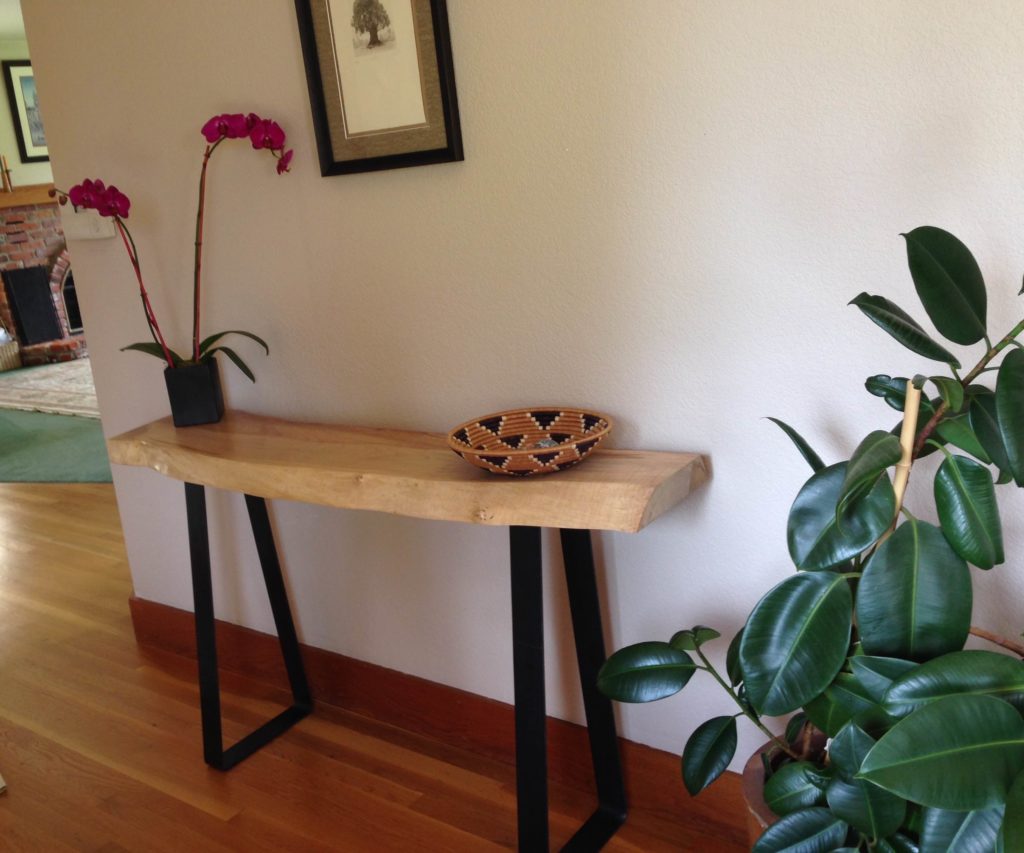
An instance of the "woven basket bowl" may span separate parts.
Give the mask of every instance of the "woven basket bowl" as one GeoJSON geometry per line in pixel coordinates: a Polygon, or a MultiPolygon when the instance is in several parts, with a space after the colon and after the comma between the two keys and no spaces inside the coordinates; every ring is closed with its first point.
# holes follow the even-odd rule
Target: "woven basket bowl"
{"type": "Polygon", "coordinates": [[[612,422],[607,416],[575,408],[557,407],[535,407],[528,409],[509,410],[474,419],[458,426],[450,432],[447,439],[449,447],[465,460],[489,472],[514,476],[526,476],[563,470],[576,464],[586,457],[611,430],[612,422]]]}

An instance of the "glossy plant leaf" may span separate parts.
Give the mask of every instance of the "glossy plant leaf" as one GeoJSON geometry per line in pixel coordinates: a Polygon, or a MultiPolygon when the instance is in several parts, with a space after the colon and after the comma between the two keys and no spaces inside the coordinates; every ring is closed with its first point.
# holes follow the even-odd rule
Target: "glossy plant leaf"
{"type": "Polygon", "coordinates": [[[959,556],[982,569],[988,569],[1004,561],[1002,531],[994,486],[989,469],[980,463],[963,456],[949,455],[943,462],[935,475],[934,492],[937,511],[943,533],[959,556]]]}
{"type": "Polygon", "coordinates": [[[1008,793],[1000,833],[1000,838],[1005,850],[1010,851],[1024,850],[1024,771],[1016,777],[1008,793]]]}
{"type": "Polygon", "coordinates": [[[1015,348],[1004,359],[999,369],[995,398],[998,421],[1003,442],[1007,455],[1009,470],[1018,486],[1024,485],[1024,350],[1015,348]]]}
{"type": "Polygon", "coordinates": [[[884,839],[879,839],[876,848],[876,853],[919,853],[919,848],[917,844],[904,834],[900,833],[894,833],[884,839]]]}
{"type": "Polygon", "coordinates": [[[802,712],[794,715],[787,722],[784,735],[785,742],[792,744],[799,738],[804,728],[808,721],[806,714],[802,712]]]}
{"type": "Polygon", "coordinates": [[[665,642],[649,641],[628,646],[613,653],[601,668],[598,675],[598,688],[608,697],[621,702],[640,703],[654,701],[677,693],[687,684],[696,668],[692,658],[684,651],[674,648],[665,642]]]}
{"type": "Polygon", "coordinates": [[[952,549],[940,530],[933,525],[911,518],[899,526],[868,561],[858,586],[856,610],[858,627],[863,648],[868,655],[887,656],[922,661],[962,648],[969,631],[972,606],[972,588],[969,570],[966,564],[952,549]]]}
{"type": "Polygon", "coordinates": [[[850,505],[869,491],[878,481],[887,468],[896,464],[901,457],[901,448],[897,437],[883,430],[872,431],[858,446],[848,463],[836,506],[836,521],[841,525],[842,516],[850,505]]]}
{"type": "Polygon", "coordinates": [[[1024,720],[1011,705],[989,696],[962,695],[944,698],[922,707],[900,722],[878,741],[863,763],[860,776],[906,799],[931,807],[961,811],[985,809],[1002,804],[1013,781],[1024,766],[1024,720]]]}
{"type": "Polygon", "coordinates": [[[262,346],[266,354],[269,355],[269,347],[265,341],[260,337],[250,332],[242,330],[227,330],[209,336],[199,343],[199,351],[201,358],[215,342],[228,335],[238,335],[246,337],[256,342],[262,346]]]}
{"type": "Polygon", "coordinates": [[[946,405],[949,412],[953,413],[957,413],[962,409],[965,399],[964,386],[957,380],[951,377],[939,376],[934,376],[929,379],[936,386],[939,391],[941,399],[946,405]]]}
{"type": "Polygon", "coordinates": [[[982,388],[973,388],[968,413],[970,425],[994,465],[1002,472],[1010,472],[1009,460],[999,425],[995,395],[992,391],[982,388]]]}
{"type": "Polygon", "coordinates": [[[785,763],[765,783],[763,794],[766,803],[775,814],[781,816],[803,809],[819,805],[824,805],[826,801],[824,793],[813,780],[814,766],[809,761],[785,763]]]}
{"type": "Polygon", "coordinates": [[[726,663],[727,674],[731,685],[735,686],[739,684],[744,680],[739,658],[739,650],[745,628],[741,628],[732,639],[727,650],[726,663]]]}
{"type": "Polygon", "coordinates": [[[707,721],[699,726],[687,741],[682,754],[682,774],[685,787],[692,796],[697,794],[717,779],[727,768],[735,754],[737,743],[737,730],[735,716],[720,716],[707,721]]]}
{"type": "Polygon", "coordinates": [[[886,692],[894,681],[909,670],[919,666],[916,662],[891,657],[862,655],[850,659],[852,673],[875,702],[882,702],[886,692]]]}
{"type": "Polygon", "coordinates": [[[928,335],[918,323],[899,307],[884,297],[861,293],[849,303],[858,307],[862,312],[904,346],[917,354],[929,359],[947,363],[956,368],[962,366],[954,355],[928,335]]]}
{"type": "Polygon", "coordinates": [[[830,737],[835,737],[842,727],[861,714],[876,708],[875,702],[855,677],[848,673],[840,672],[824,692],[805,703],[805,711],[813,724],[830,737]]]}
{"type": "Polygon", "coordinates": [[[951,444],[972,455],[986,464],[991,464],[991,459],[972,428],[969,416],[966,414],[951,418],[944,419],[937,424],[935,432],[940,439],[951,444]]]}
{"type": "Polygon", "coordinates": [[[944,655],[916,667],[893,681],[884,698],[884,706],[890,713],[902,716],[926,704],[953,695],[989,695],[1009,702],[1020,710],[1024,710],[1024,663],[1014,657],[985,650],[963,650],[944,655]]]}
{"type": "Polygon", "coordinates": [[[827,803],[832,812],[858,830],[874,838],[884,837],[898,830],[905,819],[907,804],[904,799],[865,780],[855,780],[851,782],[838,778],[831,782],[826,792],[827,803]]]}
{"type": "Polygon", "coordinates": [[[794,429],[786,423],[781,420],[774,417],[768,417],[768,419],[777,425],[791,440],[804,459],[815,472],[821,470],[825,466],[819,455],[815,452],[801,435],[794,429]]]}
{"type": "Polygon", "coordinates": [[[847,580],[832,573],[792,575],[769,591],[754,608],[746,624],[739,652],[748,699],[759,714],[778,715],[792,712],[820,693],[830,684],[844,662],[852,625],[852,597],[847,580]]]}
{"type": "Polygon", "coordinates": [[[693,651],[703,644],[721,636],[719,632],[706,626],[698,625],[693,628],[679,631],[670,639],[670,645],[684,651],[693,651]]]}
{"type": "Polygon", "coordinates": [[[752,849],[752,853],[826,853],[842,846],[850,827],[826,808],[810,808],[790,813],[766,829],[752,849]]]}
{"type": "Polygon", "coordinates": [[[985,284],[978,265],[970,251],[957,237],[942,229],[931,226],[922,226],[903,235],[906,241],[908,264],[919,297],[931,321],[944,337],[959,344],[968,345],[981,341],[986,332],[987,298],[985,284]]]}
{"type": "Polygon", "coordinates": [[[873,395],[883,398],[890,407],[902,412],[905,404],[907,377],[894,377],[884,374],[870,376],[865,382],[865,388],[873,395]]]}
{"type": "Polygon", "coordinates": [[[793,504],[788,519],[787,540],[791,557],[798,568],[811,571],[832,568],[856,556],[877,540],[889,525],[895,513],[895,498],[889,477],[882,477],[867,494],[850,506],[842,518],[842,527],[837,523],[836,509],[846,475],[847,463],[838,463],[815,473],[802,487],[793,504]]]}
{"type": "MultiPolygon", "coordinates": [[[[989,809],[963,812],[932,808],[924,809],[919,849],[920,853],[949,853],[956,850],[965,853],[991,853],[995,850],[1004,811],[1002,805],[989,809]]],[[[1008,850],[1024,848],[1007,848],[1008,850]]]]}
{"type": "MultiPolygon", "coordinates": [[[[137,351],[157,357],[162,361],[165,361],[163,348],[156,342],[143,342],[132,344],[121,348],[120,352],[129,351],[137,351]]],[[[168,349],[175,366],[179,366],[185,362],[180,355],[173,350],[168,349]]]]}
{"type": "Polygon", "coordinates": [[[843,726],[833,739],[829,747],[829,756],[831,764],[835,767],[839,777],[848,781],[852,780],[860,770],[863,761],[875,743],[875,739],[870,736],[854,723],[850,722],[843,726]]]}

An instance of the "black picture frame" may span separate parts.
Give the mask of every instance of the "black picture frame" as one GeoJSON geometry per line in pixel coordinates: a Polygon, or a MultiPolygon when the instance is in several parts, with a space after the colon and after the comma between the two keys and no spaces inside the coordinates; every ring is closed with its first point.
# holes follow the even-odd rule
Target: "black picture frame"
{"type": "Polygon", "coordinates": [[[22,163],[46,162],[50,160],[41,119],[35,94],[34,76],[30,60],[5,60],[1,62],[5,86],[20,157],[22,163]]]}
{"type": "MultiPolygon", "coordinates": [[[[374,127],[366,120],[367,129],[356,132],[351,115],[360,92],[354,82],[357,62],[366,63],[388,55],[385,49],[371,54],[372,40],[377,38],[376,26],[366,45],[359,43],[362,34],[355,27],[355,15],[352,0],[296,0],[296,9],[322,176],[329,176],[464,160],[446,4],[446,0],[362,0],[362,4],[384,2],[413,23],[403,43],[392,32],[387,35],[399,45],[397,56],[415,56],[413,70],[418,76],[419,91],[413,99],[422,111],[422,119],[393,126],[374,127]],[[348,114],[343,91],[347,85],[350,94],[348,114]],[[338,40],[339,35],[352,41],[353,48],[338,40]],[[353,50],[361,56],[353,61],[353,50]]],[[[406,87],[405,95],[415,88],[406,87]]],[[[386,41],[380,47],[391,48],[386,41]]]]}

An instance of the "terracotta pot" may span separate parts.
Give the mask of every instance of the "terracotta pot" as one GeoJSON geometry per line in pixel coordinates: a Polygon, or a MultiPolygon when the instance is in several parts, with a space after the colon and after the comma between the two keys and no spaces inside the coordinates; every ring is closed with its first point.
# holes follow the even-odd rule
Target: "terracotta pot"
{"type": "Polygon", "coordinates": [[[778,819],[768,806],[763,797],[763,791],[765,780],[765,773],[761,753],[768,748],[770,744],[766,744],[753,754],[745,765],[742,775],[742,789],[746,810],[746,821],[749,846],[752,848],[764,830],[778,819]]]}
{"type": "Polygon", "coordinates": [[[218,366],[215,358],[210,358],[199,363],[175,368],[166,367],[164,372],[174,426],[178,427],[214,423],[222,419],[224,408],[218,366]]]}

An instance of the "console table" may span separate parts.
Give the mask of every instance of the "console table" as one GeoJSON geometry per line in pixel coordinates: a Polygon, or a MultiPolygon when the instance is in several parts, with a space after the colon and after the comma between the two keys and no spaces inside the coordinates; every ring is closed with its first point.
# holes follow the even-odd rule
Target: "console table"
{"type": "Polygon", "coordinates": [[[559,528],[598,802],[598,808],[566,845],[565,850],[598,850],[625,820],[627,808],[611,702],[597,691],[595,676],[606,658],[590,536],[592,530],[637,532],[708,479],[707,461],[698,454],[596,449],[584,463],[558,474],[519,478],[492,475],[466,464],[447,448],[443,435],[407,431],[299,423],[231,411],[217,424],[176,429],[167,417],[108,440],[112,463],[148,467],[184,483],[195,608],[204,758],[213,767],[226,771],[312,711],[312,702],[266,508],[266,499],[281,499],[429,519],[510,527],[518,841],[520,850],[548,850],[548,821],[541,528],[559,528]],[[292,692],[293,705],[231,747],[223,748],[205,491],[208,486],[244,494],[292,692]]]}

